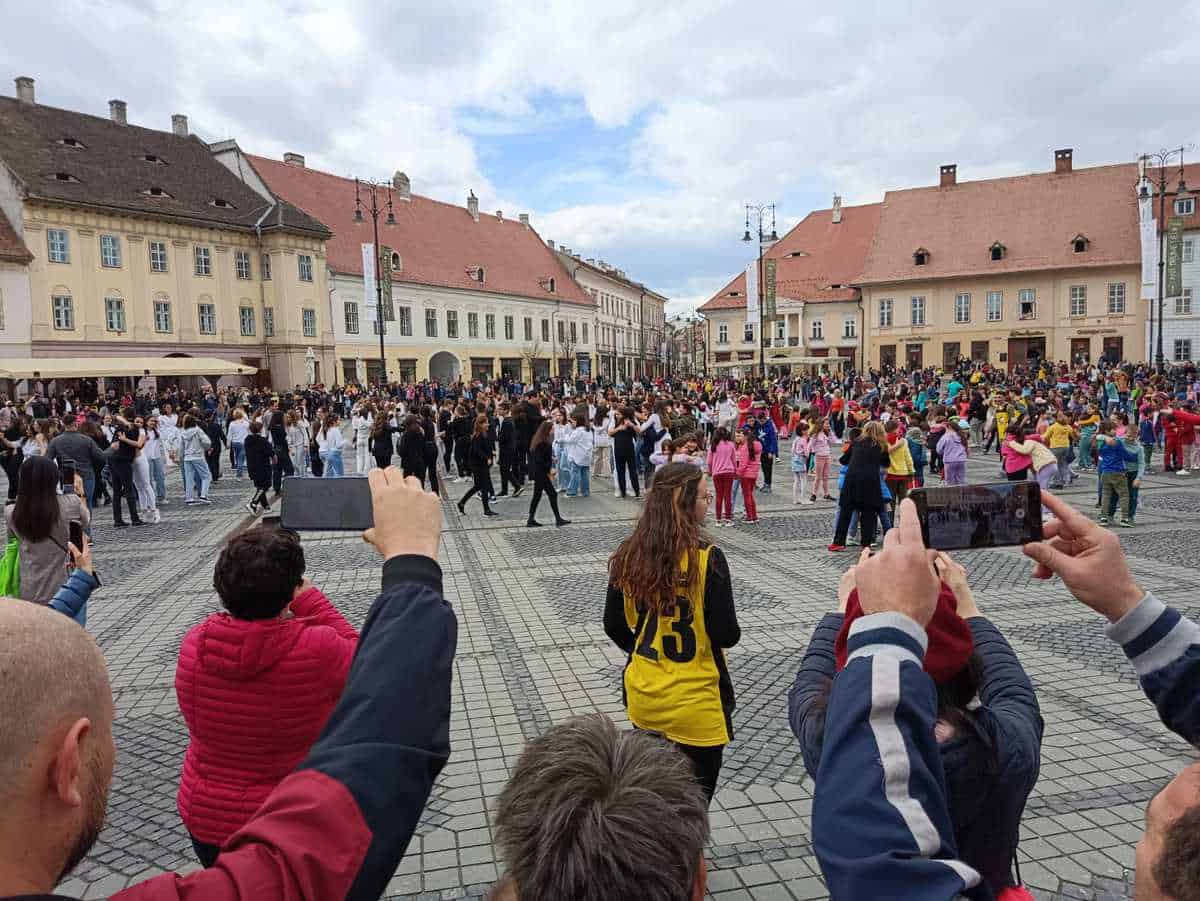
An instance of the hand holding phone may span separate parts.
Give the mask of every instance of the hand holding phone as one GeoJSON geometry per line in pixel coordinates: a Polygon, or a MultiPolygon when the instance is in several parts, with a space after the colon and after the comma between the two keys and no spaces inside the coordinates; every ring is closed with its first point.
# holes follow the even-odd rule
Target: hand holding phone
{"type": "Polygon", "coordinates": [[[1021,545],[1042,540],[1041,495],[1040,487],[1037,482],[1024,481],[986,484],[915,488],[909,495],[914,501],[926,547],[939,550],[982,548],[1021,545]]]}

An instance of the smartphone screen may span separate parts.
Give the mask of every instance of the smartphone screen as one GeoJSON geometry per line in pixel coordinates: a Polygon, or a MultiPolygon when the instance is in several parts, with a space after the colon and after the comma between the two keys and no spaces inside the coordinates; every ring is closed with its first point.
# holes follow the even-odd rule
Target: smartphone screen
{"type": "Polygon", "coordinates": [[[78,549],[82,551],[83,547],[83,528],[80,520],[69,520],[69,541],[78,549]]]}
{"type": "Polygon", "coordinates": [[[913,490],[909,495],[916,503],[926,547],[942,550],[982,548],[1018,545],[1042,540],[1042,527],[1040,487],[1036,482],[1022,481],[958,486],[927,487],[913,490]]]}
{"type": "Polygon", "coordinates": [[[361,477],[329,478],[310,478],[290,477],[283,480],[280,524],[282,528],[299,531],[361,531],[373,526],[372,504],[368,480],[361,477]]]}
{"type": "Polygon", "coordinates": [[[60,473],[61,483],[64,489],[69,489],[73,490],[76,471],[74,463],[65,461],[61,464],[60,473]]]}

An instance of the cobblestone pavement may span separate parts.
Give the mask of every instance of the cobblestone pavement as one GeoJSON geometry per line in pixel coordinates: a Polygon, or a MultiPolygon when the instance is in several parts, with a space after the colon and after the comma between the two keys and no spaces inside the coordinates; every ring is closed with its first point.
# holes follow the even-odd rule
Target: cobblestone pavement
{"type": "MultiPolygon", "coordinates": [[[[446,591],[461,621],[451,728],[453,752],[387,897],[431,899],[481,896],[499,873],[489,827],[493,803],[526,739],[571,715],[598,710],[625,723],[619,688],[622,654],[607,641],[601,626],[606,557],[630,527],[640,505],[612,497],[610,481],[595,480],[593,498],[564,501],[569,529],[524,530],[529,495],[497,503],[502,516],[485,521],[476,500],[463,517],[447,501],[442,556],[446,591]]],[[[1007,634],[1037,686],[1046,723],[1042,770],[1022,826],[1020,873],[1040,898],[1130,898],[1135,851],[1147,800],[1196,754],[1161,726],[1118,649],[1106,642],[1098,618],[1070,599],[1061,585],[1034,582],[1020,553],[1007,548],[962,554],[982,608],[1007,634]]],[[[734,730],[711,813],[709,892],[722,901],[825,898],[810,840],[811,789],[786,721],[786,693],[813,627],[834,602],[837,577],[854,555],[828,555],[832,504],[793,507],[786,461],[780,461],[774,494],[759,496],[762,524],[714,532],[732,567],[743,640],[728,656],[738,699],[734,730]]],[[[182,634],[218,606],[210,581],[221,539],[244,523],[249,485],[226,477],[214,486],[209,508],[183,507],[178,471],[171,472],[171,499],[160,526],[114,532],[108,507],[97,515],[97,556],[105,585],[89,605],[89,625],[108,657],[116,699],[119,758],[106,827],[94,851],[60,889],[96,899],[156,872],[194,867],[189,841],[175,810],[175,792],[186,736],[172,688],[176,654],[182,634]]],[[[1138,580],[1170,603],[1197,612],[1200,477],[1147,476],[1137,529],[1120,533],[1138,580]]],[[[358,626],[378,591],[379,561],[356,536],[322,534],[304,538],[310,576],[358,626]]],[[[1096,479],[1086,476],[1068,496],[1090,514],[1096,479]]],[[[995,480],[997,456],[970,463],[971,481],[995,480]]],[[[449,498],[455,501],[470,485],[450,483],[449,498]]]]}

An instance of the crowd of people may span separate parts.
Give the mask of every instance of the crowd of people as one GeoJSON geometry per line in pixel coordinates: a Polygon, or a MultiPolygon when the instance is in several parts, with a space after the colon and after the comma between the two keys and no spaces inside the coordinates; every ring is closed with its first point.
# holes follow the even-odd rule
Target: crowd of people
{"type": "MultiPolygon", "coordinates": [[[[587,498],[594,480],[612,478],[616,495],[642,498],[633,529],[609,559],[607,593],[596,619],[627,659],[620,686],[632,732],[599,715],[563,721],[527,744],[496,804],[494,837],[505,871],[493,899],[698,899],[705,893],[708,810],[735,727],[736,698],[726,652],[741,640],[731,567],[705,527],[730,525],[739,499],[745,524],[758,522],[755,494],[770,491],[781,442],[789,442],[795,504],[836,501],[835,551],[859,519],[863,547],[813,633],[789,695],[789,721],[814,789],[811,840],[832,898],[1020,898],[1019,822],[1039,772],[1044,723],[1036,691],[1017,654],[980,608],[961,564],[925,547],[908,490],[932,477],[958,485],[961,461],[996,450],[1006,478],[1035,478],[1046,488],[1044,540],[1024,546],[1037,578],[1058,578],[1076,599],[1106,618],[1165,726],[1192,744],[1200,743],[1200,626],[1136,585],[1115,534],[1103,528],[1113,504],[1132,522],[1138,482],[1159,446],[1178,464],[1183,431],[1197,428],[1195,372],[1053,367],[1010,373],[964,362],[952,372],[851,373],[755,384],[467,385],[297,391],[285,397],[242,389],[112,399],[51,398],[30,446],[10,438],[9,550],[19,603],[0,604],[0,798],[0,898],[43,898],[87,854],[102,825],[115,758],[112,699],[103,657],[84,629],[87,601],[99,586],[86,533],[77,545],[68,525],[86,529],[102,491],[144,513],[137,460],[166,460],[182,469],[185,498],[197,503],[228,457],[234,480],[248,473],[258,514],[287,475],[341,476],[346,443],[370,485],[375,526],[362,536],[381,553],[383,587],[360,633],[307,577],[301,537],[265,523],[242,530],[221,549],[212,580],[222,608],[192,628],[180,645],[175,688],[188,735],[177,805],[202,870],[147,879],[116,898],[379,898],[403,856],[450,748],[451,684],[457,630],[438,567],[442,483],[472,482],[458,509],[478,495],[484,513],[533,482],[529,526],[544,495],[561,527],[561,497],[587,498]],[[1099,466],[1097,521],[1079,513],[1048,490],[1099,466]]],[[[1137,857],[1138,898],[1189,901],[1200,891],[1200,763],[1184,769],[1151,803],[1137,857]]],[[[10,405],[5,435],[36,412],[10,405]]]]}

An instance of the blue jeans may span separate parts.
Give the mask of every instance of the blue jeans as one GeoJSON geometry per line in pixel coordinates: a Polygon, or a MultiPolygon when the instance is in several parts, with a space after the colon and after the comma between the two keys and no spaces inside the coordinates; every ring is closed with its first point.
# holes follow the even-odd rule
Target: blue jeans
{"type": "Polygon", "coordinates": [[[240,442],[231,442],[230,445],[233,457],[233,464],[236,476],[241,479],[245,474],[245,460],[244,443],[240,442]]]}
{"type": "Polygon", "coordinates": [[[93,496],[95,489],[95,476],[83,479],[85,501],[89,514],[93,508],[93,496]]]}
{"type": "Polygon", "coordinates": [[[562,491],[566,491],[570,483],[571,475],[571,465],[564,448],[557,453],[556,467],[558,471],[557,482],[557,488],[562,491]]]}
{"type": "Polygon", "coordinates": [[[162,458],[153,458],[148,461],[149,465],[151,478],[155,487],[156,497],[156,502],[161,502],[166,499],[165,467],[162,458]]]}
{"type": "Polygon", "coordinates": [[[344,477],[344,471],[342,453],[339,449],[332,451],[322,451],[320,455],[325,465],[323,476],[327,478],[344,477]]]}
{"type": "Polygon", "coordinates": [[[208,487],[211,480],[211,473],[205,460],[184,460],[183,465],[183,472],[185,492],[185,500],[192,500],[195,496],[192,491],[196,490],[200,498],[207,498],[208,487]]]}
{"type": "Polygon", "coordinates": [[[573,497],[577,495],[585,497],[590,497],[590,467],[571,463],[571,473],[569,485],[567,491],[568,496],[573,497]]]}

